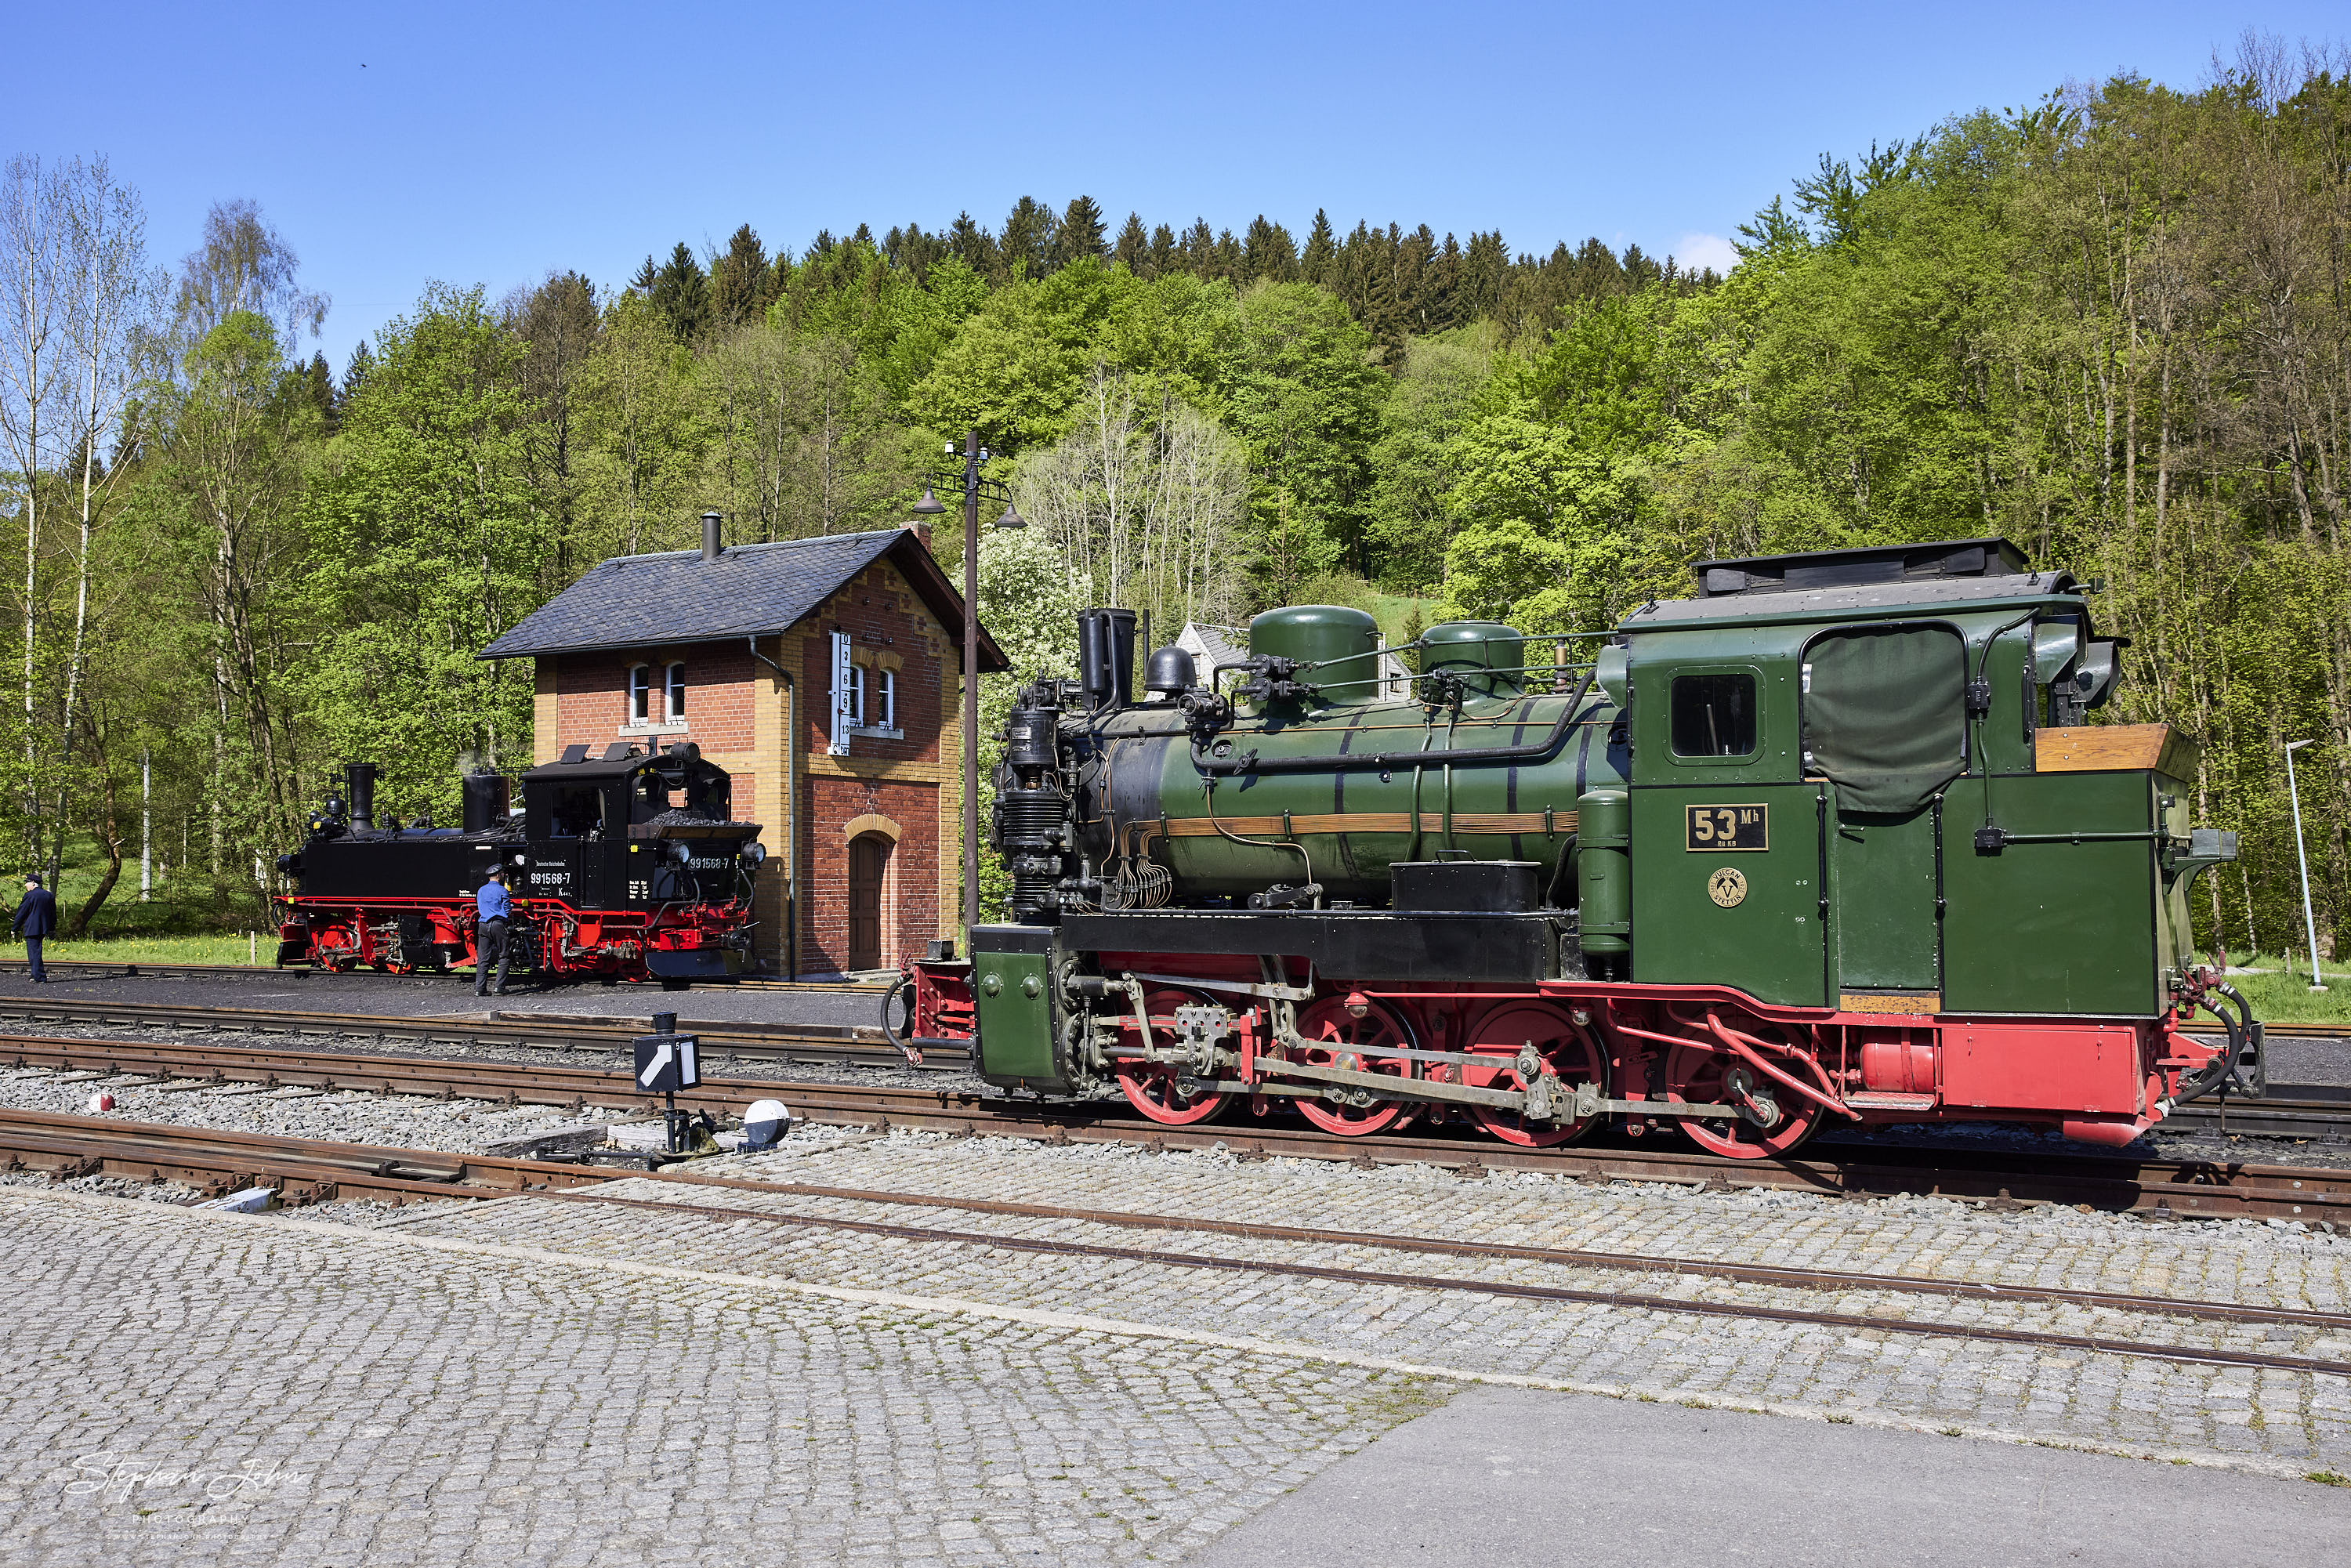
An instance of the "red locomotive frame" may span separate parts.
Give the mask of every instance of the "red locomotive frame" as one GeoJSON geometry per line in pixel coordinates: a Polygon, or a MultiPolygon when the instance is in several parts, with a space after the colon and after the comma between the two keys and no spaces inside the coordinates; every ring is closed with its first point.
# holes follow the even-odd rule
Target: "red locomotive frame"
{"type": "MultiPolygon", "coordinates": [[[[2189,1076],[2212,1070],[2232,1050],[2183,1031],[2210,977],[2193,973],[2179,1007],[2153,1019],[1897,1014],[1768,1005],[1730,988],[1564,980],[1511,985],[1323,985],[1295,1005],[1297,1049],[1276,1047],[1270,1004],[1231,991],[1265,976],[1248,959],[1102,954],[1104,973],[1154,973],[1144,1006],[1153,1040],[1130,1025],[1110,1052],[1119,1087],[1137,1111],[1167,1125],[1207,1122],[1244,1103],[1258,1116],[1287,1099],[1313,1124],[1344,1135],[1398,1131],[1416,1119],[1465,1120],[1522,1147],[1563,1145],[1611,1119],[1635,1136],[1677,1124],[1698,1146],[1728,1157],[1763,1158],[1789,1153],[1822,1125],[1989,1122],[2045,1124],[2073,1139],[2120,1147],[2161,1121],[2189,1076]],[[1591,1110],[1557,1121],[1461,1101],[1394,1098],[1300,1080],[1295,1066],[1384,1074],[1440,1090],[1448,1085],[1524,1092],[1529,1061],[1566,1096],[1581,1082],[1597,1086],[1591,1110]],[[1238,1068],[1211,1088],[1147,1051],[1174,1035],[1176,1005],[1210,996],[1237,1013],[1238,1068]],[[1708,1116],[1678,1108],[1697,1104],[1739,1111],[1708,1116]],[[1191,992],[1178,979],[1202,981],[1217,990],[1191,992]]],[[[908,1027],[913,1046],[972,1040],[976,1019],[967,963],[914,964],[908,1027]]],[[[1308,988],[1313,980],[1292,970],[1283,977],[1308,988]]]]}
{"type": "MultiPolygon", "coordinates": [[[[649,952],[686,954],[726,947],[751,917],[743,900],[669,904],[650,910],[586,910],[556,898],[514,899],[509,963],[555,979],[609,977],[636,983],[655,977],[646,957],[649,952]]],[[[472,896],[445,898],[306,896],[280,895],[280,964],[305,962],[340,973],[364,966],[384,973],[437,972],[477,964],[477,907],[472,896]]]]}

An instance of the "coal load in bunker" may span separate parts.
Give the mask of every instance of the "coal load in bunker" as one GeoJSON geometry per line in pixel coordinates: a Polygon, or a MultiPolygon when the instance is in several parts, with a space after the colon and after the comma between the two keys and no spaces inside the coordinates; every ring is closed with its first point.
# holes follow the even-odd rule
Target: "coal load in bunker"
{"type": "Polygon", "coordinates": [[[1009,919],[974,930],[967,955],[909,966],[884,1019],[907,1050],[967,1043],[988,1082],[1019,1093],[1077,1100],[1120,1092],[1144,1115],[1167,1124],[1294,1114],[1332,1134],[1364,1136],[1437,1121],[1526,1146],[1562,1145],[1606,1124],[1743,1159],[1785,1155],[1823,1126],[1987,1121],[2040,1125],[2092,1144],[2126,1145],[2188,1100],[2263,1090],[2262,1026],[2222,977],[2193,962],[2187,895],[2199,873],[2236,854],[2236,835],[2190,824],[2197,742],[2168,725],[2098,723],[2120,680],[2122,642],[2095,628],[2085,585],[1990,538],[1700,562],[1691,597],[1645,604],[1607,633],[1547,638],[1479,621],[1433,626],[1407,650],[1383,650],[1370,616],[1333,605],[1274,609],[1249,623],[1246,657],[1202,670],[1177,646],[1147,656],[1142,701],[1132,692],[1134,613],[1111,608],[1081,617],[1081,676],[1029,684],[1006,725],[989,838],[1011,871],[1009,919]],[[1415,653],[1419,673],[1398,682],[1383,652],[1415,653]]]}

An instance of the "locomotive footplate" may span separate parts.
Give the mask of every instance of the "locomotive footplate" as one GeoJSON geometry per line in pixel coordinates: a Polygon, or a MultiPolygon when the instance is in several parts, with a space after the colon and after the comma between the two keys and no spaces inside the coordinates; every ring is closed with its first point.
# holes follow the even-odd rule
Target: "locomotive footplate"
{"type": "Polygon", "coordinates": [[[1338,977],[1379,976],[1384,984],[1451,982],[1526,984],[1561,977],[1561,917],[1536,915],[1359,911],[1170,911],[1065,915],[1060,925],[1062,947],[1080,951],[1264,956],[1306,959],[1322,974],[1338,977]]]}

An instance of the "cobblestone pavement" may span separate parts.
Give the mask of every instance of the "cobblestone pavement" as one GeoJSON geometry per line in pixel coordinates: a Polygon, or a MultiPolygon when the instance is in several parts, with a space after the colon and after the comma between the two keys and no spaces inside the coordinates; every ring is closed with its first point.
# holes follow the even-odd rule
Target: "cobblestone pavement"
{"type": "MultiPolygon", "coordinates": [[[[1168,1332],[1242,1334],[1374,1364],[1571,1389],[1714,1404],[2296,1474],[2351,1470],[2351,1378],[2283,1371],[2217,1368],[2079,1351],[1552,1302],[998,1249],[557,1200],[524,1200],[477,1212],[446,1211],[417,1228],[439,1235],[524,1243],[567,1255],[648,1256],[841,1288],[893,1291],[1011,1310],[1101,1313],[1168,1332]]],[[[2245,1223],[2164,1226],[2063,1208],[1995,1216],[1935,1198],[1842,1202],[1759,1192],[1708,1196],[1653,1186],[1593,1188],[1537,1176],[1469,1183],[1422,1167],[1364,1173],[1299,1161],[1239,1166],[1229,1157],[900,1134],[796,1157],[752,1156],[696,1166],[826,1186],[1449,1238],[2345,1311],[2351,1242],[2291,1227],[2245,1223]]],[[[1691,1273],[1646,1275],[1174,1231],[633,1182],[607,1190],[622,1195],[1244,1259],[1573,1286],[2351,1360],[2351,1335],[2306,1327],[2143,1318],[2106,1309],[1733,1284],[1691,1273]]]]}
{"type": "MultiPolygon", "coordinates": [[[[630,1563],[712,1553],[788,1562],[1068,1563],[1186,1557],[1263,1504],[1473,1380],[2224,1467],[2289,1478],[2351,1470],[2351,1378],[2193,1366],[2103,1354],[1560,1302],[828,1230],[758,1219],[533,1197],[343,1217],[230,1217],[34,1187],[0,1187],[0,1227],[13,1267],[0,1291],[14,1376],[0,1389],[1,1559],[31,1563],[630,1563]]],[[[799,1138],[783,1153],[696,1163],[698,1172],[839,1187],[1290,1225],[2344,1310],[2351,1241],[2277,1224],[2163,1225],[2055,1208],[1994,1216],[1940,1200],[1841,1201],[1498,1175],[1475,1183],[1423,1166],[1382,1169],[903,1133],[799,1138]]],[[[2142,1320],[2087,1308],[1740,1285],[1687,1273],[1644,1275],[820,1197],[630,1180],[610,1194],[1040,1240],[1625,1290],[2351,1359],[2345,1336],[2290,1326],[2142,1320]]]]}
{"type": "Polygon", "coordinates": [[[26,1564],[643,1564],[712,1556],[753,1563],[1072,1563],[1176,1558],[1449,1391],[1427,1379],[1213,1343],[1175,1345],[1071,1320],[977,1315],[918,1304],[844,1299],[732,1274],[412,1241],[413,1226],[373,1231],[8,1188],[0,1198],[10,1269],[0,1287],[12,1375],[0,1388],[0,1559],[26,1564]]]}

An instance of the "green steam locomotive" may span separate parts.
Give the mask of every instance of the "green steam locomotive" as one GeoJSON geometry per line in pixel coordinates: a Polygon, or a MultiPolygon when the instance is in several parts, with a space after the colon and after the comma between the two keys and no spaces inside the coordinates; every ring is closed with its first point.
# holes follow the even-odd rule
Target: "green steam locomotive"
{"type": "Polygon", "coordinates": [[[1120,1090],[1144,1114],[1170,1124],[1290,1109],[1342,1135],[1396,1130],[1416,1118],[1470,1123],[1518,1145],[1561,1145],[1610,1122],[1635,1134],[1677,1128],[1707,1150],[1746,1158],[1787,1153],[1822,1125],[1985,1120],[2041,1124],[2089,1142],[2125,1145],[2189,1098],[2262,1091],[2262,1031],[2238,994],[2192,958],[2187,894],[2198,872],[2235,855],[2235,835],[2189,824],[2197,744],[2169,726],[2092,723],[2120,679],[2120,640],[2095,632],[2083,584],[1992,538],[1701,562],[1691,598],[1645,604],[1607,634],[1545,639],[1488,622],[1439,624],[1414,643],[1419,671],[1400,686],[1368,615],[1332,605],[1276,609],[1251,622],[1247,658],[1201,672],[1180,648],[1155,652],[1134,699],[1132,612],[1087,612],[1080,679],[1029,685],[1007,726],[990,839],[1012,872],[1011,921],[974,930],[969,958],[912,967],[911,1043],[971,1040],[983,1075],[1008,1090],[1080,1098],[1120,1090]]]}

